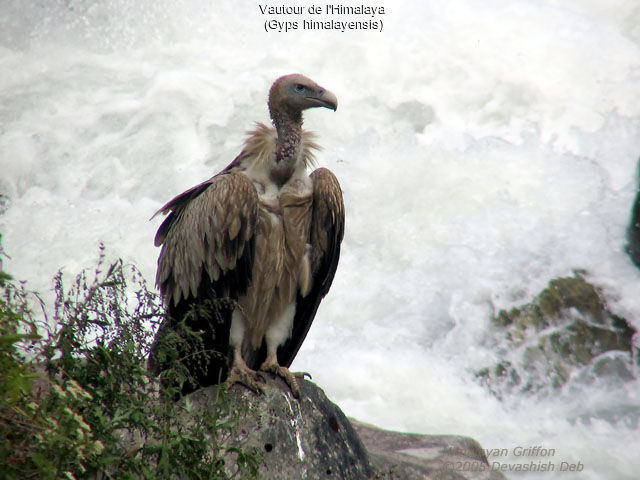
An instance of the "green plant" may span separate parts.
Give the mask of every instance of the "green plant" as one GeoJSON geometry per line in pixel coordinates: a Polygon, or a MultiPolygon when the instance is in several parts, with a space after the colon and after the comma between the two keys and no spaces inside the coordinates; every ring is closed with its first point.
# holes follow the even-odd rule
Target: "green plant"
{"type": "MultiPolygon", "coordinates": [[[[44,321],[30,310],[30,302],[42,303],[37,295],[27,292],[23,286],[0,271],[0,453],[0,470],[6,479],[111,478],[135,478],[154,479],[183,478],[204,479],[255,478],[257,471],[256,457],[243,451],[232,439],[233,420],[224,390],[219,388],[215,407],[206,412],[194,410],[189,401],[173,401],[181,386],[160,388],[157,380],[148,373],[145,364],[153,336],[163,315],[157,295],[149,291],[142,275],[136,268],[121,261],[106,264],[102,245],[98,265],[91,275],[83,270],[69,289],[65,289],[61,272],[54,279],[56,297],[52,316],[48,316],[43,305],[44,321]]],[[[198,341],[197,332],[184,332],[189,341],[198,341]]],[[[184,379],[184,372],[177,372],[175,377],[184,379]]]]}

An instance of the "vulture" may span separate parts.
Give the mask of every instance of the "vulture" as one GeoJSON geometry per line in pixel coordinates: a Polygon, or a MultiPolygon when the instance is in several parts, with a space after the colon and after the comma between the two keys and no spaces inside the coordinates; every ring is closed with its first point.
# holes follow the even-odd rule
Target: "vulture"
{"type": "Polygon", "coordinates": [[[239,155],[221,172],[172,199],[157,212],[167,215],[155,235],[155,246],[162,246],[158,260],[156,282],[167,310],[150,351],[149,369],[158,376],[178,360],[190,375],[180,388],[183,395],[202,387],[222,383],[240,383],[259,393],[264,381],[258,372],[266,372],[282,378],[288,384],[293,395],[300,398],[299,378],[305,374],[291,372],[289,368],[308,332],[319,305],[331,286],[337,267],[344,230],[344,207],[341,188],[334,174],[326,168],[318,168],[309,175],[308,170],[314,163],[314,151],[319,149],[312,133],[302,129],[304,110],[317,107],[337,109],[337,96],[303,75],[293,74],[278,78],[271,86],[268,97],[268,107],[273,127],[260,123],[250,132],[239,155]],[[180,324],[199,336],[200,342],[176,342],[168,354],[159,347],[170,332],[180,336],[180,324]]]}

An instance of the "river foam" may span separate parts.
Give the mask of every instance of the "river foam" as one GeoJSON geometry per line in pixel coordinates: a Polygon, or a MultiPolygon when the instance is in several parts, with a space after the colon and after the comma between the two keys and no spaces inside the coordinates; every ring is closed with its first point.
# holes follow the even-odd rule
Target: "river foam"
{"type": "MultiPolygon", "coordinates": [[[[579,479],[632,478],[640,470],[638,424],[633,407],[640,397],[639,379],[614,387],[605,381],[541,399],[518,395],[500,401],[475,381],[474,370],[497,360],[489,320],[494,311],[530,301],[551,279],[583,268],[591,281],[602,287],[612,309],[640,327],[639,273],[624,254],[625,230],[636,189],[636,162],[640,152],[640,10],[633,0],[548,1],[502,0],[411,3],[407,0],[385,5],[384,31],[266,33],[258,4],[231,2],[126,0],[25,2],[4,0],[0,24],[0,192],[9,199],[0,226],[7,254],[3,267],[51,300],[51,278],[60,267],[69,277],[94,264],[101,240],[110,255],[136,264],[151,283],[158,252],[152,241],[159,219],[148,220],[165,201],[221,169],[234,157],[253,122],[268,120],[265,100],[269,85],[279,75],[299,70],[338,94],[339,111],[309,111],[304,126],[317,132],[323,148],[318,163],[335,171],[343,186],[347,211],[347,230],[338,274],[293,367],[309,372],[348,415],[389,428],[428,433],[462,434],[477,437],[486,448],[500,450],[534,446],[554,450],[553,463],[584,464],[579,479]]],[[[549,478],[549,472],[528,472],[526,478],[549,478]]],[[[539,458],[499,459],[512,465],[539,458]]]]}

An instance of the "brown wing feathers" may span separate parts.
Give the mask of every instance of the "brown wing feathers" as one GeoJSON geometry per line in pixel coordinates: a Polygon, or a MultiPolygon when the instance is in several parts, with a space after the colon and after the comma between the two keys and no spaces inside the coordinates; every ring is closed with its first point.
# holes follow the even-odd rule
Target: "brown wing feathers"
{"type": "Polygon", "coordinates": [[[340,247],[344,234],[344,222],[345,216],[342,192],[339,184],[332,172],[325,168],[319,168],[310,175],[313,181],[313,200],[310,239],[312,250],[311,268],[312,272],[312,287],[310,292],[305,296],[298,295],[291,338],[278,350],[278,359],[281,365],[290,366],[307,334],[321,301],[329,290],[336,272],[340,254],[340,247]]]}
{"type": "Polygon", "coordinates": [[[255,247],[255,230],[258,207],[257,193],[251,181],[242,174],[222,173],[178,196],[162,208],[160,212],[170,212],[157,233],[156,244],[162,245],[156,279],[166,305],[168,316],[160,328],[150,353],[149,369],[157,374],[171,366],[171,357],[164,357],[158,352],[164,337],[176,328],[180,331],[179,322],[184,319],[189,328],[201,332],[202,344],[200,348],[207,353],[208,361],[203,363],[190,346],[178,345],[174,355],[181,360],[192,377],[185,382],[181,394],[186,394],[200,387],[218,383],[226,378],[228,365],[229,335],[233,305],[226,302],[213,306],[209,301],[226,297],[236,299],[246,291],[251,278],[255,247]]]}
{"type": "Polygon", "coordinates": [[[233,173],[219,175],[172,200],[161,211],[173,210],[156,235],[156,241],[164,245],[159,258],[156,281],[167,305],[175,305],[181,301],[197,297],[203,274],[207,274],[209,281],[221,296],[242,294],[246,289],[250,276],[253,252],[252,245],[258,206],[258,197],[252,182],[244,175],[233,173]]]}

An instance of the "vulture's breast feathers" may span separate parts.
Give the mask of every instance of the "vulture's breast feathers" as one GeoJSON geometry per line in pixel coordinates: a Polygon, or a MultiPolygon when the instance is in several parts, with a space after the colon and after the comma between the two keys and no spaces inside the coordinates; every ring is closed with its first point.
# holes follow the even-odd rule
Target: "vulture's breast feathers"
{"type": "Polygon", "coordinates": [[[314,150],[320,150],[319,145],[314,141],[315,135],[311,132],[302,130],[299,145],[294,151],[290,169],[284,177],[273,175],[281,169],[280,164],[284,163],[278,158],[276,129],[257,122],[255,130],[250,131],[242,152],[230,166],[231,170],[243,172],[253,181],[259,196],[266,205],[276,207],[275,198],[286,191],[299,190],[300,194],[310,193],[311,186],[308,175],[308,168],[315,166],[314,150]]]}

